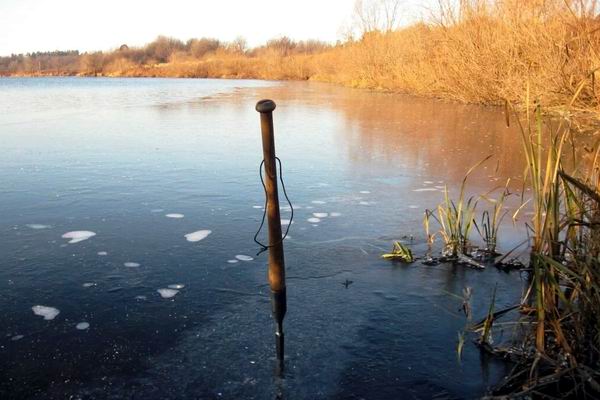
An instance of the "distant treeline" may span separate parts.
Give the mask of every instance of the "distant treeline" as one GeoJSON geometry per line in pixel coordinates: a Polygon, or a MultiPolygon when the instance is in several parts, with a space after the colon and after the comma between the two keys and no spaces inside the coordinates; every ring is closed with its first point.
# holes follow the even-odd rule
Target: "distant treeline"
{"type": "Polygon", "coordinates": [[[334,45],[317,41],[295,41],[285,37],[270,40],[263,46],[248,48],[243,38],[225,42],[209,38],[191,39],[186,42],[162,36],[143,47],[122,46],[114,51],[85,53],[74,51],[35,53],[0,58],[0,75],[23,76],[70,75],[90,76],[236,78],[315,80],[339,83],[350,86],[449,98],[467,102],[498,104],[507,99],[517,103],[523,100],[528,84],[533,97],[539,97],[546,105],[564,104],[578,90],[580,82],[589,81],[578,98],[579,105],[587,109],[597,109],[599,102],[595,69],[600,67],[600,24],[596,0],[555,0],[533,1],[509,0],[439,0],[440,7],[427,20],[405,27],[398,27],[398,16],[401,12],[401,0],[363,0],[356,3],[355,25],[344,40],[334,45]]]}

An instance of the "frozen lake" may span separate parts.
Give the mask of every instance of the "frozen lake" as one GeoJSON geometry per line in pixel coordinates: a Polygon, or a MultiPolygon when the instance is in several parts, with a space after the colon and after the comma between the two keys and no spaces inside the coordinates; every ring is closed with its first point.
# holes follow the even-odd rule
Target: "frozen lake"
{"type": "MultiPolygon", "coordinates": [[[[481,194],[522,173],[519,136],[506,128],[499,110],[301,82],[291,83],[225,80],[64,78],[20,79],[0,79],[0,140],[3,151],[0,161],[0,245],[3,257],[0,266],[0,398],[97,398],[308,399],[471,398],[480,396],[505,373],[508,366],[485,357],[468,339],[461,364],[456,357],[457,332],[465,326],[458,297],[465,286],[473,287],[474,319],[484,318],[494,285],[498,284],[498,308],[516,303],[521,293],[521,277],[491,269],[477,271],[458,266],[395,265],[379,257],[398,238],[414,236],[413,252],[423,254],[426,248],[422,223],[424,208],[434,208],[442,199],[443,187],[457,188],[469,167],[489,154],[497,155],[474,174],[468,190],[481,194]],[[266,275],[266,255],[251,241],[261,219],[264,197],[257,172],[262,156],[258,114],[253,107],[260,98],[272,98],[279,105],[274,113],[276,144],[295,214],[286,245],[288,312],[285,320],[287,369],[284,379],[274,378],[274,340],[266,275]]],[[[499,246],[505,252],[521,241],[523,233],[509,228],[499,246]]],[[[289,209],[283,209],[281,218],[289,220],[289,209]]]]}

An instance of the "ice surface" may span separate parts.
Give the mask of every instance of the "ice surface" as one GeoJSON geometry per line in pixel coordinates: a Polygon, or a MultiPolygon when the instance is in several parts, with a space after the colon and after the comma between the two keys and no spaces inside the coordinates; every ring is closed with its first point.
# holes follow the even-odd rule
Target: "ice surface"
{"type": "Polygon", "coordinates": [[[35,315],[41,316],[46,320],[53,320],[60,312],[57,308],[40,305],[32,306],[32,310],[35,315]]]}
{"type": "Polygon", "coordinates": [[[72,231],[66,233],[62,235],[62,238],[67,239],[72,239],[67,243],[74,244],[72,243],[77,243],[88,239],[96,235],[96,233],[95,232],[87,231],[72,231]]]}
{"type": "Polygon", "coordinates": [[[202,240],[212,233],[212,231],[210,230],[199,230],[185,235],[186,240],[190,242],[197,242],[202,240]]]}

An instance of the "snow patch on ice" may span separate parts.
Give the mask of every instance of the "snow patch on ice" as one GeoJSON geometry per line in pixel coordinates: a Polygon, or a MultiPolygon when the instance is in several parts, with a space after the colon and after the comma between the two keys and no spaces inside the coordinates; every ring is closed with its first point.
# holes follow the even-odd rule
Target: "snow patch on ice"
{"type": "Polygon", "coordinates": [[[57,308],[40,305],[36,305],[32,307],[32,310],[35,315],[41,316],[46,320],[53,320],[60,312],[57,308]]]}
{"type": "Polygon", "coordinates": [[[135,268],[140,267],[140,264],[135,262],[125,262],[123,265],[126,267],[131,268],[135,268]]]}
{"type": "Polygon", "coordinates": [[[30,228],[36,230],[52,228],[51,227],[50,225],[38,224],[27,224],[26,226],[30,228]]]}
{"type": "Polygon", "coordinates": [[[184,214],[174,213],[164,215],[168,218],[179,219],[184,218],[184,214]]]}
{"type": "Polygon", "coordinates": [[[173,289],[162,288],[157,290],[161,297],[165,299],[171,298],[178,294],[179,292],[179,290],[173,289]]]}
{"type": "Polygon", "coordinates": [[[96,235],[96,233],[91,231],[72,231],[66,233],[62,235],[62,238],[67,239],[71,239],[68,243],[72,244],[80,242],[88,239],[96,235]]]}
{"type": "Polygon", "coordinates": [[[81,322],[77,324],[76,327],[77,330],[85,330],[89,328],[90,324],[87,322],[81,322]]]}
{"type": "Polygon", "coordinates": [[[202,240],[209,236],[212,232],[211,230],[200,230],[190,233],[186,234],[185,237],[188,242],[197,242],[202,240]]]}
{"type": "Polygon", "coordinates": [[[183,284],[170,284],[172,285],[168,285],[168,288],[172,289],[176,289],[179,290],[184,288],[186,286],[183,284]]]}

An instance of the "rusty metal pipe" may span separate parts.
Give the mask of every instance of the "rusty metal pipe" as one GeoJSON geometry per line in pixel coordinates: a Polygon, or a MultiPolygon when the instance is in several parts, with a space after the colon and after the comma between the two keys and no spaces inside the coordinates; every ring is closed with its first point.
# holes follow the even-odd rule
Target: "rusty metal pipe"
{"type": "Polygon", "coordinates": [[[284,344],[283,321],[287,308],[285,277],[285,266],[278,192],[276,159],[274,137],[273,118],[272,113],[276,106],[272,100],[261,100],[256,105],[256,110],[260,113],[266,193],[267,197],[267,209],[269,246],[268,269],[268,278],[271,290],[272,313],[276,324],[276,344],[277,358],[279,362],[279,370],[282,371],[284,355],[284,344]]]}

